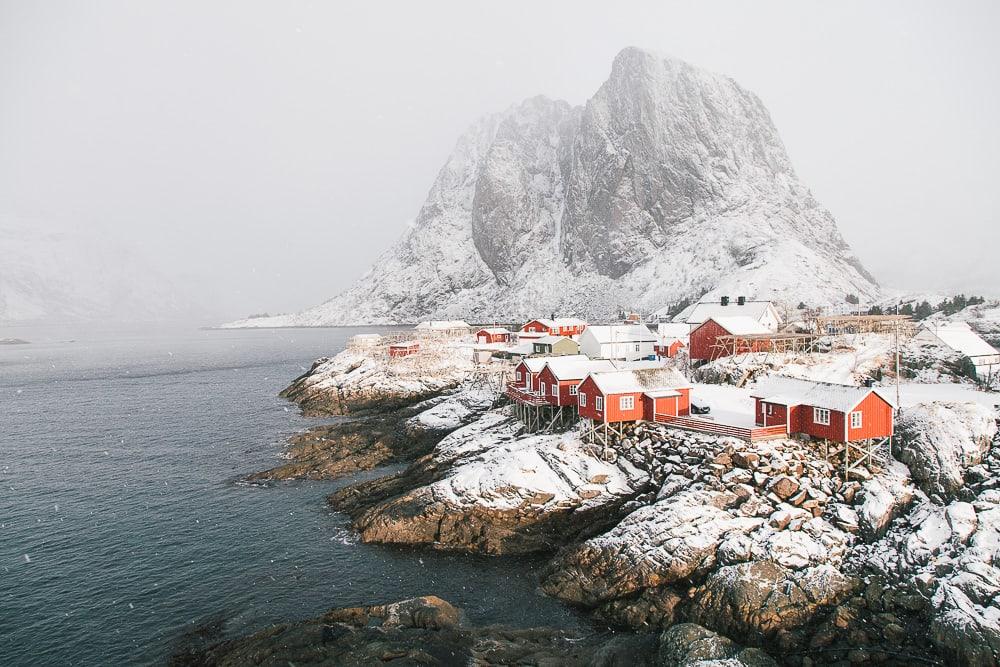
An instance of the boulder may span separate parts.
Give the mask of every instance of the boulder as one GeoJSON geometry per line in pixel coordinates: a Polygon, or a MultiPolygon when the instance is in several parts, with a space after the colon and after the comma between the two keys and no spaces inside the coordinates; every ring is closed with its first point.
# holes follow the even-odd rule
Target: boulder
{"type": "Polygon", "coordinates": [[[681,623],[671,627],[660,636],[657,664],[674,667],[776,667],[777,663],[760,649],[742,647],[730,639],[693,623],[681,623]]]}
{"type": "Polygon", "coordinates": [[[780,631],[802,626],[815,617],[823,608],[838,604],[849,596],[858,585],[857,580],[846,576],[830,565],[822,565],[801,570],[792,570],[771,561],[755,561],[716,569],[693,593],[689,617],[693,621],[722,633],[760,641],[773,636],[780,631]]]}
{"type": "Polygon", "coordinates": [[[912,502],[914,495],[914,488],[910,482],[909,469],[897,461],[892,461],[883,473],[863,483],[860,494],[861,501],[857,507],[858,524],[860,535],[868,542],[874,541],[883,535],[893,519],[900,515],[905,508],[912,502]]]}
{"type": "Polygon", "coordinates": [[[950,498],[963,486],[965,470],[981,462],[997,432],[996,411],[975,403],[948,403],[936,402],[908,407],[897,421],[897,458],[908,466],[913,478],[925,493],[950,498]]]}

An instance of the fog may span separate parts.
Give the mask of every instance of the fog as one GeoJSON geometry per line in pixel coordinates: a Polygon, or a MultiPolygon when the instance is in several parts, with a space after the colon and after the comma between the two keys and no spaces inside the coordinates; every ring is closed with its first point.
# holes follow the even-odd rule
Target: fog
{"type": "Polygon", "coordinates": [[[256,312],[288,312],[319,303],[350,284],[406,229],[459,134],[477,118],[539,93],[582,104],[607,77],[614,54],[629,44],[657,50],[731,76],[766,103],[803,181],[835,216],[848,242],[884,285],[916,290],[1000,292],[1000,187],[999,4],[922,2],[451,3],[187,2],[24,2],[0,1],[0,224],[43,235],[58,229],[134,253],[137,282],[163,275],[175,297],[198,303],[198,318],[217,322],[256,312]]]}

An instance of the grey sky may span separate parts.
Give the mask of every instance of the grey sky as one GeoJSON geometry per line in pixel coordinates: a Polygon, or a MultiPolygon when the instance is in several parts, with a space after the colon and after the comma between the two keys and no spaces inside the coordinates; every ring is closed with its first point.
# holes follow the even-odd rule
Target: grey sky
{"type": "Polygon", "coordinates": [[[478,117],[539,93],[581,104],[607,76],[613,56],[627,44],[654,49],[731,76],[767,103],[799,174],[836,217],[846,238],[883,284],[914,289],[957,289],[1000,292],[1000,187],[999,3],[885,2],[485,3],[157,2],[21,2],[0,0],[0,218],[44,227],[74,226],[143,246],[156,267],[217,294],[219,319],[260,311],[291,311],[320,302],[348,285],[405,229],[459,134],[478,117]]]}

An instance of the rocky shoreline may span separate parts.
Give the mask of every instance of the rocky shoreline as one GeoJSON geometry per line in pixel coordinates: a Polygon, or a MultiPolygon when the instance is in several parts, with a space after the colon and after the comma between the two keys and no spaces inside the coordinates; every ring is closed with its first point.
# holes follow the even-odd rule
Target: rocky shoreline
{"type": "MultiPolygon", "coordinates": [[[[329,497],[329,506],[348,515],[363,541],[493,555],[540,553],[551,557],[538,579],[541,591],[589,613],[597,626],[621,629],[612,650],[597,635],[572,638],[588,651],[574,654],[551,628],[522,631],[450,627],[447,641],[461,653],[442,655],[429,648],[446,635],[423,636],[428,628],[393,650],[417,663],[410,651],[425,651],[430,664],[449,664],[449,658],[499,665],[517,654],[556,664],[614,664],[625,644],[634,664],[685,664],[693,656],[729,664],[929,664],[996,665],[1000,659],[1000,460],[996,411],[973,403],[925,403],[907,409],[899,422],[894,457],[859,469],[845,482],[816,446],[792,439],[750,443],[647,424],[632,426],[606,451],[584,443],[577,432],[527,435],[509,413],[464,384],[424,393],[402,406],[401,392],[389,391],[389,411],[314,429],[291,442],[292,462],[263,475],[324,479],[409,458],[413,462],[402,472],[346,486],[329,497]],[[484,645],[498,646],[495,660],[482,659],[484,645]],[[604,663],[594,657],[610,650],[604,663]]],[[[376,401],[378,394],[300,378],[286,395],[299,398],[306,413],[324,404],[352,414],[376,401]],[[345,404],[345,396],[357,396],[357,406],[345,404]]],[[[288,632],[302,641],[321,626],[344,624],[342,613],[215,647],[211,664],[223,664],[246,648],[284,642],[288,632]]],[[[368,628],[336,631],[323,650],[346,656],[369,656],[386,638],[368,628]]]]}

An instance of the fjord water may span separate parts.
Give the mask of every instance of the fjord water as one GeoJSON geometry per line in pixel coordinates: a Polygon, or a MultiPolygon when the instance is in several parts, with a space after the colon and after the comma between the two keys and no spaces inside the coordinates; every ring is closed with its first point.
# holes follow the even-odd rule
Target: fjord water
{"type": "Polygon", "coordinates": [[[290,483],[262,488],[235,484],[239,474],[274,466],[286,436],[320,421],[305,418],[276,394],[317,357],[337,353],[355,329],[282,330],[62,331],[52,329],[3,331],[33,341],[29,346],[0,346],[0,666],[161,664],[197,630],[221,622],[223,637],[242,634],[274,622],[311,617],[335,606],[378,603],[433,593],[463,608],[472,622],[573,627],[580,622],[569,610],[537,593],[532,561],[492,559],[359,544],[348,531],[348,519],[326,508],[323,497],[347,481],[290,483]]]}

